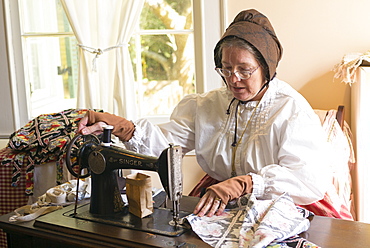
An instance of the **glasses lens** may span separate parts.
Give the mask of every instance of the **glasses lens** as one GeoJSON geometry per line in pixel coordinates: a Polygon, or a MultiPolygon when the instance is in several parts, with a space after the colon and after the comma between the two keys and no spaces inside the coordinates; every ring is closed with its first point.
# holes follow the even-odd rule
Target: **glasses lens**
{"type": "Polygon", "coordinates": [[[238,73],[237,71],[238,75],[241,79],[245,79],[249,78],[251,73],[248,71],[238,71],[238,73]]]}
{"type": "MultiPolygon", "coordinates": [[[[254,71],[251,74],[251,72],[247,70],[242,70],[244,71],[235,71],[234,75],[235,74],[239,79],[246,79],[250,78],[251,75],[254,71]]],[[[217,68],[216,69],[216,70],[221,76],[226,77],[230,77],[233,73],[230,71],[225,69],[217,68]]]]}

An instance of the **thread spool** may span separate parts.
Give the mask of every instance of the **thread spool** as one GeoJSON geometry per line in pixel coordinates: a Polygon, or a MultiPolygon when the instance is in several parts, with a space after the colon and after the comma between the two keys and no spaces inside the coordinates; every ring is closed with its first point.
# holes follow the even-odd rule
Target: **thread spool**
{"type": "Polygon", "coordinates": [[[103,127],[103,131],[102,144],[104,146],[110,146],[111,144],[111,137],[113,129],[113,126],[109,125],[107,125],[103,127]]]}

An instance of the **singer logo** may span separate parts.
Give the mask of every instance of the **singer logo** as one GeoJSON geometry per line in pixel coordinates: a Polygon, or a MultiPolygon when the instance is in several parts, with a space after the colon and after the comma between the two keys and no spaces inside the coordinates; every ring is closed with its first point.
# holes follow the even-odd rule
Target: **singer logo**
{"type": "Polygon", "coordinates": [[[142,166],[142,161],[135,160],[131,159],[119,159],[119,163],[122,164],[136,166],[142,166]]]}

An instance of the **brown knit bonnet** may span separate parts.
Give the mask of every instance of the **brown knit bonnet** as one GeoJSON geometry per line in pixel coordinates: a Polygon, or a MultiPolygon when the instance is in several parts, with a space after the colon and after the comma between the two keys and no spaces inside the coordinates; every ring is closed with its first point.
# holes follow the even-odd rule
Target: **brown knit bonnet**
{"type": "Polygon", "coordinates": [[[219,55],[219,51],[220,45],[225,37],[234,36],[242,39],[246,41],[256,48],[260,52],[268,66],[270,81],[275,75],[277,66],[282,56],[282,47],[268,18],[256,10],[251,9],[249,10],[245,10],[240,12],[226,30],[224,34],[216,45],[214,52],[214,59],[216,67],[222,67],[221,60],[222,59],[219,55]]]}

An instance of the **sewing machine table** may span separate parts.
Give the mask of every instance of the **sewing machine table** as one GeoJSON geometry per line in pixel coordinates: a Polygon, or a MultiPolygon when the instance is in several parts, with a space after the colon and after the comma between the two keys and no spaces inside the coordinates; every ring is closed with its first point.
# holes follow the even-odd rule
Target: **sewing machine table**
{"type": "MultiPolygon", "coordinates": [[[[23,247],[21,248],[35,247],[39,248],[48,247],[58,248],[65,247],[162,247],[202,248],[210,246],[203,242],[195,233],[190,230],[177,237],[173,237],[114,226],[63,216],[66,211],[70,210],[74,207],[72,206],[47,214],[41,218],[47,218],[50,223],[54,223],[56,227],[55,229],[37,227],[34,221],[19,223],[10,223],[8,220],[14,213],[7,214],[0,217],[0,228],[4,230],[8,236],[9,247],[23,247]]],[[[300,234],[310,241],[322,247],[329,248],[339,248],[343,247],[360,248],[369,246],[370,242],[370,224],[353,221],[342,220],[325,217],[315,216],[308,231],[300,234]]],[[[191,212],[195,205],[198,199],[193,197],[183,197],[181,203],[181,210],[191,212]]]]}

